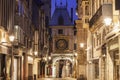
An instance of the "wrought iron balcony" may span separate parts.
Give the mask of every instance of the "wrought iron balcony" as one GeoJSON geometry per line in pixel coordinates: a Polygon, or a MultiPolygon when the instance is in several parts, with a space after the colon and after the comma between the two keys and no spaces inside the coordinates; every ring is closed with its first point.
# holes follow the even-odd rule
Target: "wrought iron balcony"
{"type": "Polygon", "coordinates": [[[90,20],[89,24],[90,28],[99,20],[103,21],[105,17],[109,17],[112,18],[112,4],[103,4],[96,12],[90,20]]]}

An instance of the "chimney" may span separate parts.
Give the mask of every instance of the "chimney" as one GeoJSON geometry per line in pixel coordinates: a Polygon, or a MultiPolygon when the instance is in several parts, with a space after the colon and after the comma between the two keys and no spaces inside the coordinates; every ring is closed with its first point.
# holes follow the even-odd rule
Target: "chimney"
{"type": "Polygon", "coordinates": [[[73,22],[73,8],[71,8],[71,22],[73,22]]]}

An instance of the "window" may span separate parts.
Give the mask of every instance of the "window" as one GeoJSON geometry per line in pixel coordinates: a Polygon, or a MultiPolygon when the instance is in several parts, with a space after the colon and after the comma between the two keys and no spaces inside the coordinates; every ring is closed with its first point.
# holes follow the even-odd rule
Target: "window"
{"type": "Polygon", "coordinates": [[[92,15],[94,15],[95,11],[95,2],[96,1],[92,0],[92,15]]]}
{"type": "Polygon", "coordinates": [[[89,23],[89,19],[85,19],[85,23],[89,23]]]}
{"type": "Polygon", "coordinates": [[[75,42],[74,45],[74,50],[76,50],[77,46],[75,42]]]}
{"type": "Polygon", "coordinates": [[[89,3],[90,2],[85,2],[85,5],[88,5],[89,3]]]}
{"type": "Polygon", "coordinates": [[[64,25],[64,21],[63,16],[60,15],[58,19],[58,24],[60,25],[64,25]]]}
{"type": "Polygon", "coordinates": [[[89,15],[89,7],[87,6],[85,6],[85,15],[89,15]]]}
{"type": "Polygon", "coordinates": [[[58,34],[63,34],[63,29],[58,29],[58,34]]]}

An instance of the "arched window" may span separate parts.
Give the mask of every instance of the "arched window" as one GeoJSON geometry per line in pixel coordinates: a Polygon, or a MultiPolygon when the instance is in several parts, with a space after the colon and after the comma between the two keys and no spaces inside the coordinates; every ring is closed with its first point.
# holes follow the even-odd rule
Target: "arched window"
{"type": "Polygon", "coordinates": [[[60,25],[64,25],[64,21],[63,16],[60,15],[58,19],[58,24],[60,25]]]}
{"type": "Polygon", "coordinates": [[[89,7],[87,5],[85,8],[85,15],[89,15],[89,7]]]}

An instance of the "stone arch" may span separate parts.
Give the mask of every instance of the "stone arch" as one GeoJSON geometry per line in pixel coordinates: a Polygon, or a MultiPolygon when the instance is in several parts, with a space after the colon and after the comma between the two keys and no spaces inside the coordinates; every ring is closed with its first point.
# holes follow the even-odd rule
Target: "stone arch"
{"type": "Polygon", "coordinates": [[[73,59],[69,57],[63,57],[57,56],[59,57],[55,57],[53,60],[53,65],[57,62],[55,61],[62,60],[68,60],[72,63],[73,63],[73,59]]]}

